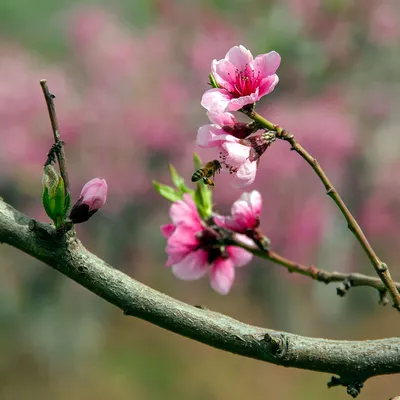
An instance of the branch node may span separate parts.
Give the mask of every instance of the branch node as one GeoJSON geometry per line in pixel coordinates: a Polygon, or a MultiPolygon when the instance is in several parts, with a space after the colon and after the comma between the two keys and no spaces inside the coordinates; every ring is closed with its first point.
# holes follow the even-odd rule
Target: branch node
{"type": "Polygon", "coordinates": [[[347,387],[347,392],[351,397],[356,398],[360,393],[360,392],[364,385],[364,383],[360,381],[354,381],[349,383],[348,381],[343,379],[339,377],[332,376],[330,381],[329,381],[327,385],[329,389],[330,388],[337,386],[343,386],[347,387]]]}
{"type": "Polygon", "coordinates": [[[337,288],[336,290],[339,297],[344,297],[348,291],[349,291],[352,286],[351,282],[347,277],[337,288]]]}
{"type": "Polygon", "coordinates": [[[380,291],[379,292],[379,304],[383,306],[386,306],[388,304],[389,300],[389,296],[387,290],[382,290],[380,291]]]}
{"type": "Polygon", "coordinates": [[[266,342],[271,344],[272,351],[276,354],[275,355],[279,356],[280,358],[285,357],[288,351],[289,343],[287,337],[281,334],[276,336],[266,333],[264,336],[263,340],[266,342]]]}
{"type": "Polygon", "coordinates": [[[383,273],[387,272],[388,268],[386,264],[385,263],[381,263],[379,266],[378,271],[379,273],[383,273]]]}
{"type": "Polygon", "coordinates": [[[356,398],[360,393],[360,392],[364,385],[363,382],[361,382],[357,381],[352,383],[347,386],[347,392],[351,397],[356,398]]]}

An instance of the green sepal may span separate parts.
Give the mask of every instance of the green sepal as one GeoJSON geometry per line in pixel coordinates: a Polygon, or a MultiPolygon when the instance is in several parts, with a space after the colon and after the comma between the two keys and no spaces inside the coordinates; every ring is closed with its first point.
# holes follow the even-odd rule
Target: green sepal
{"type": "Polygon", "coordinates": [[[70,203],[69,194],[66,198],[65,193],[64,181],[52,165],[48,165],[44,167],[43,178],[43,184],[42,203],[46,212],[50,219],[52,219],[57,229],[65,222],[67,207],[69,208],[68,200],[70,203]]]}
{"type": "Polygon", "coordinates": [[[183,196],[183,193],[177,190],[170,186],[162,184],[156,181],[153,181],[153,185],[156,191],[163,197],[172,202],[179,201],[177,200],[182,200],[183,196]]]}
{"type": "Polygon", "coordinates": [[[209,75],[209,83],[212,88],[219,88],[219,86],[215,78],[211,72],[209,75]]]}
{"type": "Polygon", "coordinates": [[[185,182],[183,178],[178,173],[175,168],[172,164],[169,164],[169,168],[171,176],[171,179],[174,184],[179,191],[183,193],[192,193],[193,191],[185,185],[185,182]]]}
{"type": "MultiPolygon", "coordinates": [[[[212,194],[211,190],[208,185],[205,185],[201,179],[196,185],[196,189],[194,195],[194,200],[200,215],[204,219],[208,219],[212,212],[212,194]]],[[[199,156],[195,152],[193,156],[193,161],[195,170],[196,170],[202,167],[202,162],[199,156]]]]}

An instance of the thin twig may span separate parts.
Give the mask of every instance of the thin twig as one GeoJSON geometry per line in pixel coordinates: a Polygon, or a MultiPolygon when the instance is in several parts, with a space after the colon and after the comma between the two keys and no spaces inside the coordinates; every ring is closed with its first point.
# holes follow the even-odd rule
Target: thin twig
{"type": "Polygon", "coordinates": [[[56,152],[60,170],[60,173],[64,181],[65,195],[69,194],[70,190],[69,180],[68,175],[66,162],[66,158],[63,143],[60,137],[60,130],[58,121],[55,109],[54,101],[55,95],[49,91],[46,79],[42,79],[40,82],[47,106],[53,132],[54,138],[54,142],[59,145],[56,152]]]}
{"type": "Polygon", "coordinates": [[[339,194],[328,178],[316,159],[309,154],[296,140],[292,134],[262,117],[252,109],[242,111],[262,127],[272,131],[276,132],[278,138],[289,142],[293,150],[297,152],[313,169],[323,183],[328,194],[336,204],[345,218],[347,222],[349,230],[353,233],[364,250],[377,273],[387,289],[393,301],[395,308],[400,312],[400,294],[386,264],[381,261],[376,254],[359,225],[347,207],[339,194]]]}
{"type": "MultiPolygon", "coordinates": [[[[331,272],[312,266],[307,266],[288,259],[273,251],[268,249],[264,250],[256,249],[239,241],[235,241],[233,244],[242,248],[261,258],[266,259],[285,268],[291,273],[296,273],[310,278],[316,281],[327,284],[335,282],[348,282],[351,287],[360,287],[362,286],[371,287],[379,291],[380,296],[387,291],[385,286],[381,279],[358,273],[331,272]]],[[[344,295],[343,291],[338,288],[338,295],[342,296],[344,295]]],[[[400,290],[400,283],[394,282],[397,289],[400,290]]]]}

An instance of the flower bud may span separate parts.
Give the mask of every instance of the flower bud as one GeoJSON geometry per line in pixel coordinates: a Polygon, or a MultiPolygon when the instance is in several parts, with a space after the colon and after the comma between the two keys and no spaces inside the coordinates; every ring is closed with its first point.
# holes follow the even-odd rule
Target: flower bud
{"type": "Polygon", "coordinates": [[[79,200],[73,206],[70,213],[69,218],[74,224],[81,223],[86,221],[106,203],[107,193],[108,187],[105,179],[95,178],[85,184],[81,191],[79,200]]]}

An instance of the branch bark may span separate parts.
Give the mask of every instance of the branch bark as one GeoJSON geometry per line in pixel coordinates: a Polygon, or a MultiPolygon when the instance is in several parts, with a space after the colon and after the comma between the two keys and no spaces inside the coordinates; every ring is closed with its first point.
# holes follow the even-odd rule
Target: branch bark
{"type": "Polygon", "coordinates": [[[353,397],[357,395],[365,380],[378,375],[400,373],[400,338],[360,341],[340,341],[305,337],[289,333],[248,325],[221,314],[183,303],[146,286],[138,282],[109,265],[87,250],[76,237],[73,230],[66,235],[59,235],[52,226],[32,220],[0,199],[0,243],[5,243],[18,249],[45,263],[122,310],[124,314],[137,317],[171,331],[216,348],[278,365],[329,373],[339,376],[329,386],[344,385],[353,397]]]}

